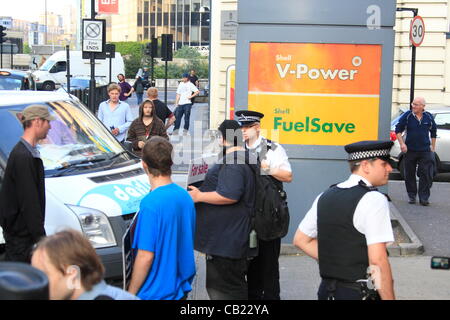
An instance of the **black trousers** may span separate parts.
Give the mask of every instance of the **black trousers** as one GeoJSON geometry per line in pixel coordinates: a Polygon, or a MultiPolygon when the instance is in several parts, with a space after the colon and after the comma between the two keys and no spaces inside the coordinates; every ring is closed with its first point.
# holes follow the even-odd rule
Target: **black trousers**
{"type": "Polygon", "coordinates": [[[31,238],[25,237],[21,237],[8,235],[4,232],[5,244],[5,261],[14,262],[18,262],[31,263],[31,258],[34,242],[31,238]]]}
{"type": "MultiPolygon", "coordinates": [[[[336,285],[336,286],[333,293],[334,300],[362,300],[362,295],[360,290],[355,289],[338,285],[336,285]]],[[[318,295],[318,300],[328,300],[329,298],[330,293],[329,288],[329,283],[326,281],[322,280],[322,281],[319,288],[318,295]]]]}
{"type": "Polygon", "coordinates": [[[248,288],[246,279],[248,264],[247,258],[239,259],[232,259],[223,257],[206,255],[206,287],[208,295],[211,300],[248,300],[248,288]]]}
{"type": "Polygon", "coordinates": [[[249,300],[280,300],[279,268],[279,261],[278,261],[280,253],[281,239],[277,239],[269,241],[258,240],[259,252],[258,256],[251,260],[249,266],[247,279],[248,279],[249,300]]]}
{"type": "Polygon", "coordinates": [[[405,170],[404,174],[407,193],[409,198],[415,199],[417,194],[419,195],[419,200],[428,201],[433,180],[435,168],[435,162],[434,153],[430,151],[428,152],[421,152],[407,151],[404,158],[405,170]],[[417,188],[416,175],[416,166],[417,168],[417,175],[419,178],[419,188],[417,188]]]}

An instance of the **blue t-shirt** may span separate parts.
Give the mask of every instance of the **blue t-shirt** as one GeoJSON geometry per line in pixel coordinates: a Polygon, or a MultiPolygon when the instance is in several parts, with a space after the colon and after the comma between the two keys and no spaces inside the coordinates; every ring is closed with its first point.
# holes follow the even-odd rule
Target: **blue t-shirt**
{"type": "Polygon", "coordinates": [[[195,268],[194,251],[193,245],[195,228],[195,209],[193,201],[188,192],[176,184],[171,184],[159,187],[152,191],[141,201],[133,244],[133,249],[145,250],[155,253],[152,265],[146,280],[136,296],[145,300],[179,300],[192,290],[191,285],[196,272],[195,268]]]}

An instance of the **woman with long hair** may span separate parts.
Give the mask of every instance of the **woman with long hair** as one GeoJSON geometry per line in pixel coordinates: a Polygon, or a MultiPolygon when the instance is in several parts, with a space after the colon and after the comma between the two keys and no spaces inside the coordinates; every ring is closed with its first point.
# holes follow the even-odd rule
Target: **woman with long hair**
{"type": "Polygon", "coordinates": [[[164,138],[169,139],[166,131],[165,126],[161,119],[156,116],[154,103],[150,100],[147,99],[141,103],[139,109],[139,117],[132,122],[128,131],[128,135],[127,140],[132,143],[133,150],[138,156],[142,156],[142,150],[144,146],[146,141],[150,139],[153,136],[160,136],[164,138]]]}

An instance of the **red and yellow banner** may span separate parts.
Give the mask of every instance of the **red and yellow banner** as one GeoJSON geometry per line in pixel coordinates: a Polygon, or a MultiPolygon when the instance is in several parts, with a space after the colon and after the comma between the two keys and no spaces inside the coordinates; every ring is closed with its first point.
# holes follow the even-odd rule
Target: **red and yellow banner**
{"type": "Polygon", "coordinates": [[[262,121],[262,129],[265,129],[268,137],[277,136],[280,143],[289,144],[328,145],[344,145],[356,141],[378,139],[379,98],[380,90],[381,56],[381,45],[349,44],[276,43],[250,43],[250,52],[248,109],[263,112],[265,116],[262,121]]]}

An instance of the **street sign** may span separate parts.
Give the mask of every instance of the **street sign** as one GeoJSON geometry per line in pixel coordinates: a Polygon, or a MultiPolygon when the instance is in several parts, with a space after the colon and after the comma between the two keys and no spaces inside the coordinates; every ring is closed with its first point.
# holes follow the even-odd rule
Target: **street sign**
{"type": "Polygon", "coordinates": [[[411,22],[410,33],[410,39],[412,43],[415,47],[417,47],[421,45],[424,39],[425,33],[425,26],[424,21],[421,16],[415,16],[411,22]]]}
{"type": "Polygon", "coordinates": [[[83,49],[82,47],[83,52],[100,53],[105,51],[105,34],[106,24],[105,20],[91,19],[83,19],[83,49]]]}

